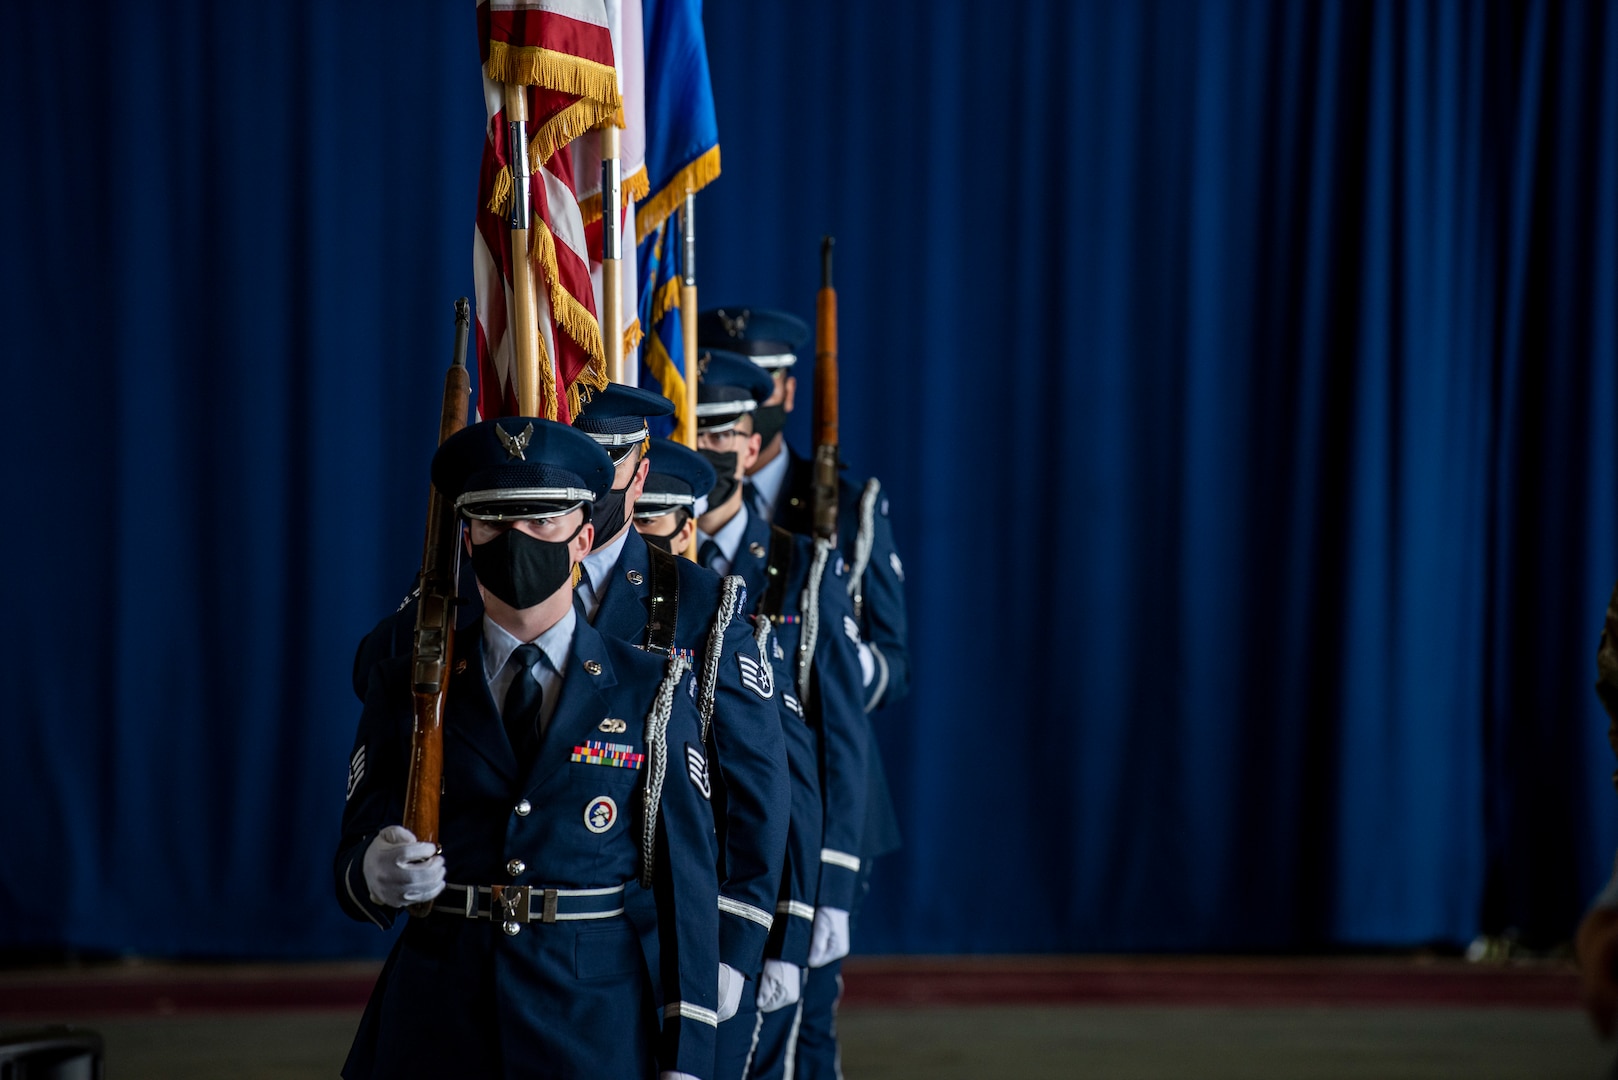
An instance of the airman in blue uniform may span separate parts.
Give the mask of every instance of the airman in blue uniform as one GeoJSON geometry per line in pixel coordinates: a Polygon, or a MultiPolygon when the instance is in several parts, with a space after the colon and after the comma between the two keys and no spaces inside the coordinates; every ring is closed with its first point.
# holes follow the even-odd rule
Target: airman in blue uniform
{"type": "Polygon", "coordinates": [[[721,968],[720,1020],[725,1022],[758,984],[766,942],[773,922],[789,820],[788,763],[775,701],[747,677],[748,665],[769,647],[746,619],[747,593],[740,579],[727,580],[689,560],[650,547],[629,523],[647,480],[648,418],[670,415],[673,405],[661,395],[614,383],[592,397],[573,424],[613,457],[614,485],[598,509],[595,547],[582,563],[578,591],[583,616],[603,635],[650,650],[687,656],[695,667],[713,790],[713,806],[719,846],[719,941],[721,968]]]}
{"type": "Polygon", "coordinates": [[[718,1019],[719,936],[710,767],[702,736],[696,680],[683,656],[651,653],[598,632],[575,608],[571,575],[594,541],[590,507],[612,486],[613,462],[587,435],[547,420],[517,417],[475,424],[447,439],[433,459],[433,483],[468,521],[468,549],[484,607],[478,624],[458,631],[446,711],[439,847],[419,842],[401,825],[412,722],[408,656],[387,657],[370,666],[334,869],[337,899],[351,917],[387,928],[406,905],[431,904],[429,913],[410,919],[378,978],[342,1075],[350,1077],[710,1077],[718,1019]],[[648,982],[637,911],[656,919],[661,946],[655,1000],[648,982]]]}
{"type": "MultiPolygon", "coordinates": [[[[810,336],[809,326],[789,313],[744,308],[713,309],[699,316],[698,334],[701,347],[740,352],[772,375],[772,393],[753,413],[763,447],[748,477],[748,504],[762,517],[798,535],[812,534],[812,461],[796,453],[783,437],[786,418],[796,403],[796,357],[810,336]]],[[[910,670],[904,597],[904,567],[892,537],[888,495],[876,477],[856,484],[844,476],[839,479],[838,535],[841,552],[851,570],[847,582],[860,638],[860,654],[867,712],[895,703],[907,695],[910,670]]],[[[812,969],[806,989],[804,1011],[796,1041],[796,1073],[813,1080],[840,1076],[834,1018],[842,987],[839,964],[812,969]]],[[[900,833],[878,747],[873,737],[868,756],[868,817],[863,833],[860,879],[853,910],[856,919],[867,888],[872,861],[900,847],[900,833]]]]}
{"type": "Polygon", "coordinates": [[[837,551],[781,529],[751,511],[743,497],[742,481],[762,442],[752,428],[753,414],[774,385],[768,374],[743,356],[712,349],[702,357],[697,412],[699,449],[715,466],[719,481],[698,521],[699,558],[719,571],[742,576],[755,600],[755,614],[777,625],[780,651],[771,655],[769,677],[778,684],[788,711],[815,735],[816,768],[821,800],[821,836],[818,852],[810,848],[787,876],[805,880],[803,897],[785,897],[786,919],[773,975],[766,974],[751,1032],[740,1026],[748,1005],[729,1029],[720,1029],[717,1076],[770,1075],[787,1068],[803,1011],[802,973],[836,964],[849,949],[849,916],[857,893],[868,784],[869,732],[858,655],[859,636],[847,584],[848,567],[837,551]],[[808,882],[813,882],[813,901],[808,900],[808,882]]]}

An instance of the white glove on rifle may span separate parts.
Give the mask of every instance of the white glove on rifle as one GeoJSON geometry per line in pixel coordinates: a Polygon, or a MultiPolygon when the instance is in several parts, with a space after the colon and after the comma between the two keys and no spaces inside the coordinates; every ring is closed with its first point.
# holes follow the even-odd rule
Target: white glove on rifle
{"type": "Polygon", "coordinates": [[[850,951],[849,916],[847,911],[830,907],[817,907],[813,922],[808,963],[811,968],[819,968],[845,957],[850,951]]]}
{"type": "Polygon", "coordinates": [[[383,829],[367,847],[363,860],[363,872],[373,903],[396,908],[434,899],[445,887],[445,863],[435,844],[418,841],[410,830],[395,824],[383,829]]]}
{"type": "Polygon", "coordinates": [[[797,965],[775,959],[765,959],[757,999],[757,1006],[761,1012],[768,1013],[796,1004],[801,997],[802,971],[797,965]]]}
{"type": "Polygon", "coordinates": [[[737,1013],[745,980],[743,974],[726,964],[720,962],[718,973],[718,1007],[717,1014],[720,1022],[730,1019],[737,1013]]]}

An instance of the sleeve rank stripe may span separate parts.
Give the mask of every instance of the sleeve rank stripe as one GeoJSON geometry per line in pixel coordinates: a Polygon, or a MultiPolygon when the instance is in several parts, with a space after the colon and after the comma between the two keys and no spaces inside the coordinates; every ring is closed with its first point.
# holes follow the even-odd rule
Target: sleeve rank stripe
{"type": "Polygon", "coordinates": [[[822,861],[857,873],[862,865],[859,857],[854,855],[828,848],[823,848],[820,855],[822,861]]]}
{"type": "Polygon", "coordinates": [[[756,923],[768,929],[773,926],[773,916],[768,912],[755,906],[722,895],[718,896],[718,907],[721,912],[740,917],[756,923]]]}
{"type": "Polygon", "coordinates": [[[815,912],[814,906],[797,900],[786,900],[778,903],[776,913],[799,917],[808,920],[812,920],[815,912]]]}
{"type": "Polygon", "coordinates": [[[664,1019],[671,1019],[677,1016],[701,1022],[717,1028],[718,1022],[718,1015],[716,1011],[703,1008],[697,1005],[681,1001],[668,1004],[663,1010],[664,1019]]]}

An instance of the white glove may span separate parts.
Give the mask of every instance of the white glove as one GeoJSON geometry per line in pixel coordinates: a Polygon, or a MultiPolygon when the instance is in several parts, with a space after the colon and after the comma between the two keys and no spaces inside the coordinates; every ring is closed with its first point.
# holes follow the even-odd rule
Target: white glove
{"type": "Polygon", "coordinates": [[[862,641],[857,644],[858,656],[862,674],[862,686],[867,687],[872,683],[876,673],[876,664],[869,645],[862,641]]]}
{"type": "Polygon", "coordinates": [[[845,910],[829,907],[817,907],[814,916],[808,965],[812,968],[819,968],[844,957],[850,952],[849,913],[845,910]]]}
{"type": "Polygon", "coordinates": [[[776,959],[765,959],[757,997],[757,1006],[761,1012],[768,1013],[797,1003],[800,999],[802,980],[802,970],[796,965],[776,959]]]}
{"type": "Polygon", "coordinates": [[[401,908],[408,904],[431,900],[442,892],[445,884],[445,863],[435,844],[417,841],[413,833],[401,826],[395,825],[384,828],[368,846],[363,859],[363,872],[372,902],[389,907],[401,908]]]}
{"type": "Polygon", "coordinates": [[[720,1022],[728,1020],[737,1013],[745,980],[743,974],[726,964],[720,962],[718,972],[718,1007],[717,1014],[720,1022]]]}

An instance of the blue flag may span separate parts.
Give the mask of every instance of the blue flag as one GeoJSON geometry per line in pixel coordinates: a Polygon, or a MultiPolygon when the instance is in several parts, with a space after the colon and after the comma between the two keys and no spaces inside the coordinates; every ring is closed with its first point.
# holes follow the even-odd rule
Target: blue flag
{"type": "Polygon", "coordinates": [[[701,17],[702,0],[644,0],[646,159],[649,194],[637,206],[637,237],[644,242],[683,204],[686,193],[700,190],[721,173],[716,115],[701,17]]]}
{"type": "Polygon", "coordinates": [[[683,332],[680,306],[681,292],[681,239],[671,219],[667,219],[638,247],[638,279],[641,283],[639,317],[645,336],[641,344],[641,387],[654,387],[676,405],[674,418],[656,418],[648,420],[653,436],[670,437],[682,421],[687,410],[683,332]]]}

